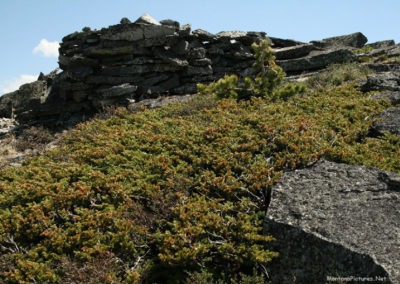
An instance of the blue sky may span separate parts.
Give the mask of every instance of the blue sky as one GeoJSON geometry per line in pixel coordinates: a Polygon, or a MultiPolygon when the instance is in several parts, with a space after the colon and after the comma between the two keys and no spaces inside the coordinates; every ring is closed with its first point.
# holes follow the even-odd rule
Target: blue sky
{"type": "Polygon", "coordinates": [[[184,24],[191,23],[193,29],[201,28],[214,33],[227,30],[264,31],[270,36],[294,39],[304,42],[361,31],[368,37],[369,42],[390,39],[400,42],[400,0],[273,0],[248,0],[244,1],[232,0],[228,1],[212,0],[107,0],[0,0],[0,95],[13,90],[21,83],[37,78],[40,72],[47,73],[57,68],[57,43],[65,36],[86,26],[97,29],[118,23],[122,17],[127,17],[133,21],[146,12],[158,20],[169,18],[184,24]]]}

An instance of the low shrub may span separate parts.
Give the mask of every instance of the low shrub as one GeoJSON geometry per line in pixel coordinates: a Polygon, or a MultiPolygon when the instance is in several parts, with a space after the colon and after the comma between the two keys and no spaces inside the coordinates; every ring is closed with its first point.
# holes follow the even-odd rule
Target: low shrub
{"type": "Polygon", "coordinates": [[[34,126],[23,130],[21,134],[17,138],[15,145],[16,151],[22,152],[28,149],[39,150],[44,150],[45,146],[50,142],[54,141],[54,135],[47,129],[43,127],[38,127],[34,126]]]}
{"type": "Polygon", "coordinates": [[[327,70],[318,73],[310,77],[306,82],[307,87],[311,89],[322,88],[329,88],[342,85],[342,84],[356,81],[366,79],[367,75],[371,73],[371,70],[367,67],[361,64],[357,63],[347,63],[345,64],[335,64],[328,66],[327,70]]]}

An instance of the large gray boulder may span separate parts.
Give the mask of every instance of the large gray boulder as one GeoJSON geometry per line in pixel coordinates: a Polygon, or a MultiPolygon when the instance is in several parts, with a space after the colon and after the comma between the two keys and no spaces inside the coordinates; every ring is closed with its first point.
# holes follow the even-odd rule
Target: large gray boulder
{"type": "Polygon", "coordinates": [[[364,277],[380,283],[400,283],[400,175],[386,172],[370,167],[339,164],[322,160],[308,168],[285,173],[279,183],[273,189],[271,203],[268,210],[268,220],[265,231],[278,239],[275,249],[281,252],[281,256],[271,263],[270,272],[273,283],[327,283],[329,277],[364,277]],[[386,281],[376,281],[381,278],[386,281]]]}

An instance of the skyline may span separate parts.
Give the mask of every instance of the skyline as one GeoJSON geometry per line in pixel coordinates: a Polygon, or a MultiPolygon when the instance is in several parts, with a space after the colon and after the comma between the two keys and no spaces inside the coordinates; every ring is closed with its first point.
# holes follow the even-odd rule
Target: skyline
{"type": "Polygon", "coordinates": [[[33,3],[27,0],[2,0],[1,4],[0,31],[2,35],[2,43],[0,58],[3,68],[0,68],[0,95],[17,89],[20,84],[36,80],[41,71],[46,74],[57,68],[58,44],[63,37],[76,31],[81,31],[83,27],[98,29],[119,23],[121,18],[126,17],[133,22],[146,12],[159,21],[168,18],[178,21],[182,25],[190,23],[193,30],[201,28],[212,33],[229,30],[258,31],[266,32],[270,36],[297,40],[305,42],[357,32],[361,32],[369,39],[369,43],[384,40],[394,39],[397,44],[400,40],[400,17],[396,16],[400,8],[400,1],[392,0],[383,0],[378,3],[373,0],[321,1],[313,0],[298,2],[293,0],[260,2],[255,0],[241,1],[236,0],[215,2],[208,0],[187,2],[179,0],[161,1],[138,1],[128,0],[112,1],[102,0],[82,3],[77,0],[63,0],[57,1],[43,0],[33,3]]]}

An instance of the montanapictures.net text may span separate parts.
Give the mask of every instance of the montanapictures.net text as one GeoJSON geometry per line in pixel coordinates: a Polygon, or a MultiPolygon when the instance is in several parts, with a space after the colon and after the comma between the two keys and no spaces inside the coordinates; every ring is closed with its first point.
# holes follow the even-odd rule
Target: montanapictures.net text
{"type": "Polygon", "coordinates": [[[358,277],[354,276],[340,277],[327,276],[327,281],[338,282],[348,282],[352,281],[359,282],[370,282],[379,281],[383,282],[387,281],[387,277],[382,277],[378,276],[372,277],[358,277]]]}

